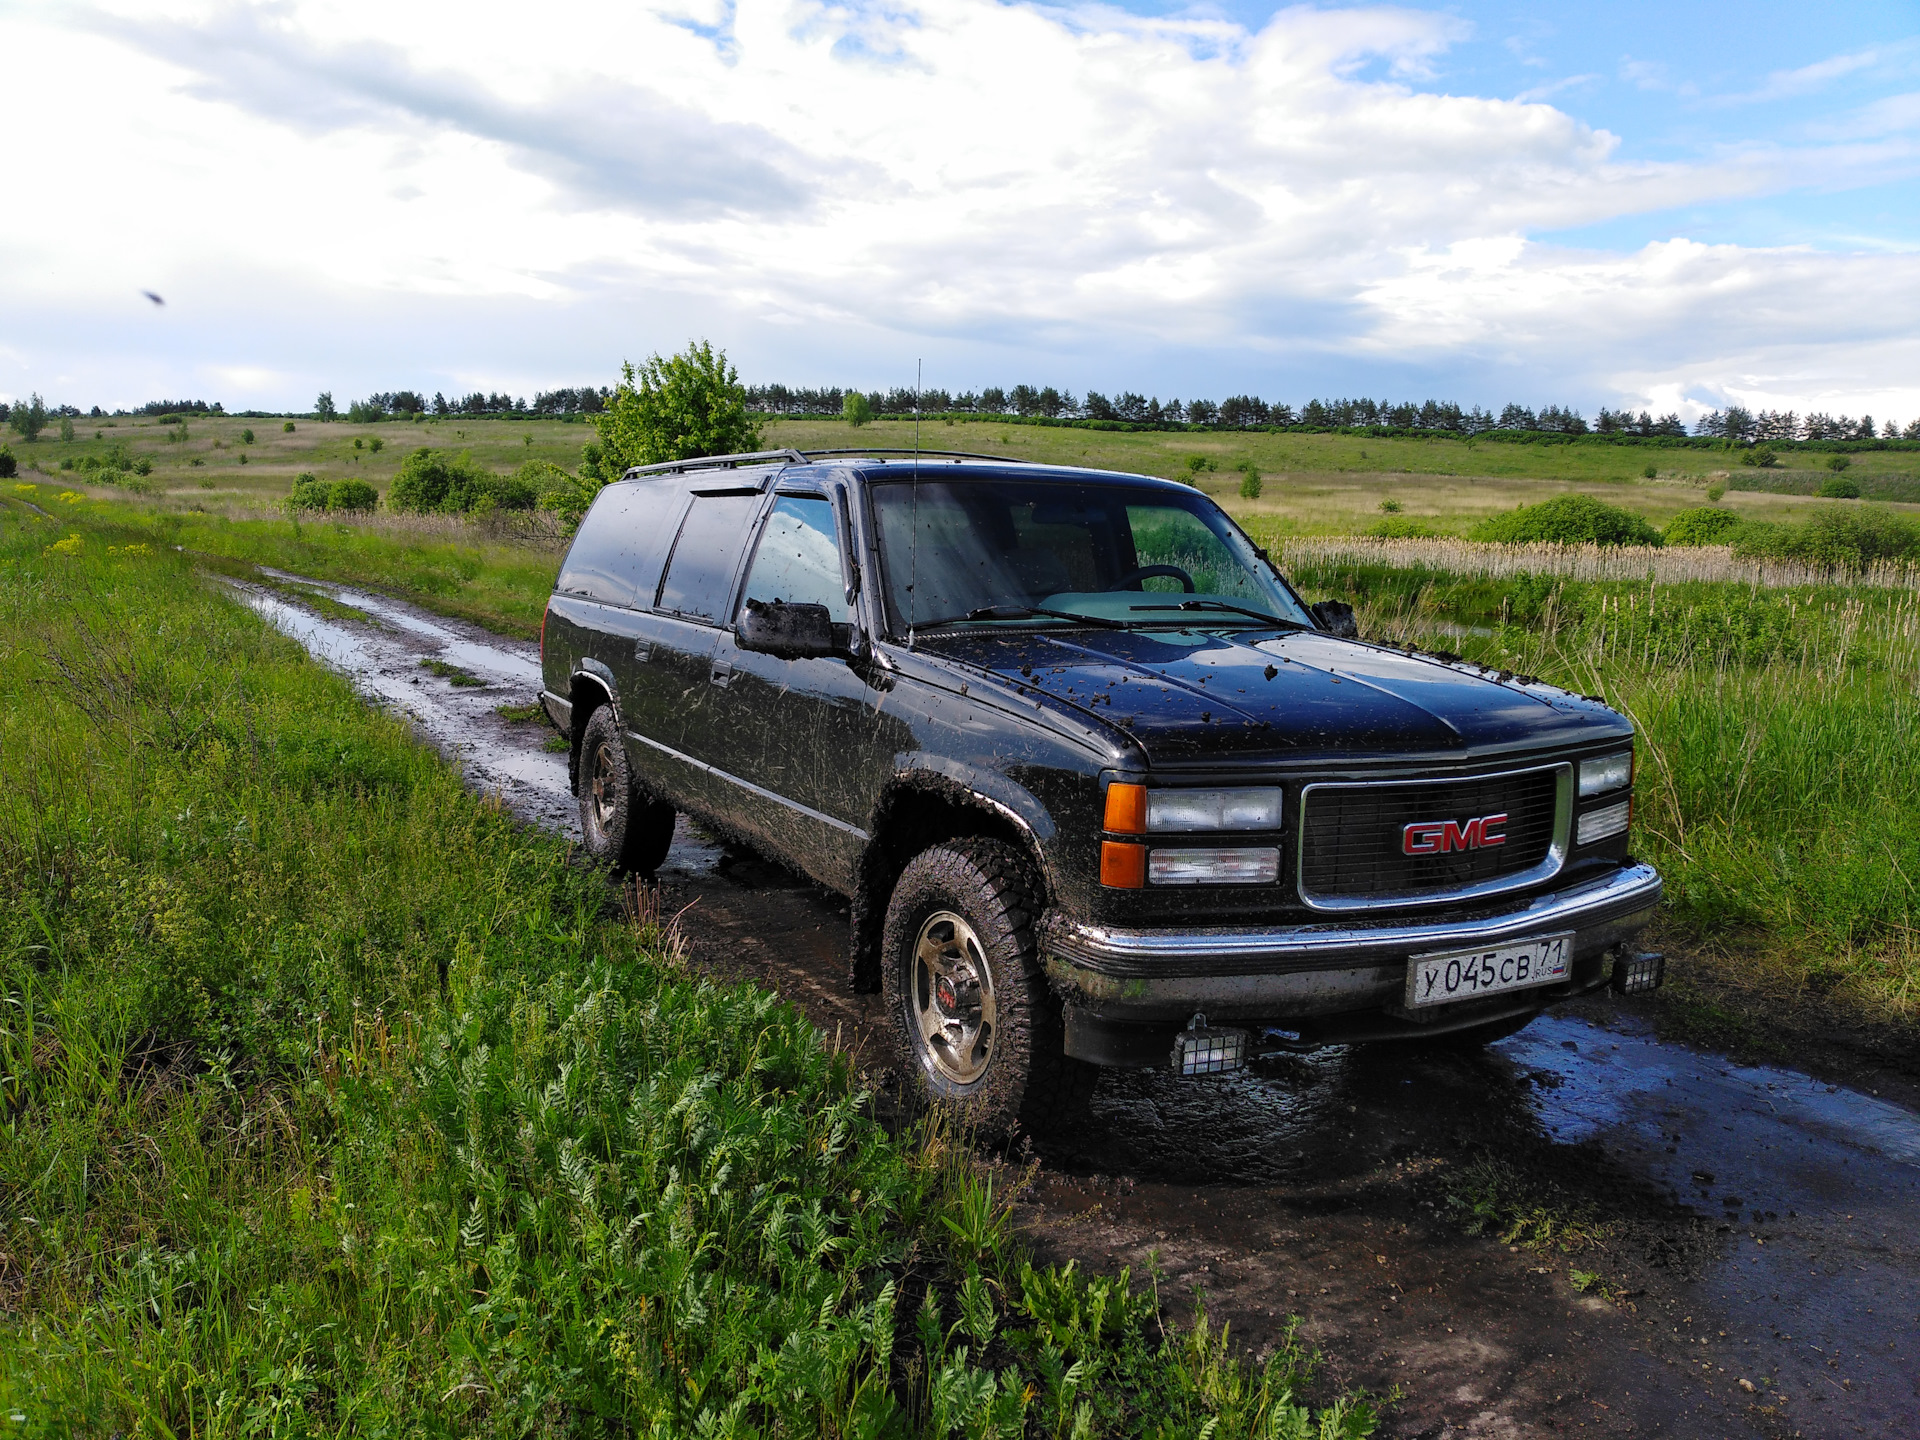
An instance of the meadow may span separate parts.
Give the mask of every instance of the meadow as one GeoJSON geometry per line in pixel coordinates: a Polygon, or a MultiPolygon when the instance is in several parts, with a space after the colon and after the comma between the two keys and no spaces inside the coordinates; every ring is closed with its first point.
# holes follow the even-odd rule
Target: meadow
{"type": "Polygon", "coordinates": [[[1289,1341],[1256,1366],[1204,1320],[1166,1320],[1153,1279],[1032,1266],[1007,1222],[1012,1181],[934,1120],[879,1124],[855,1064],[776,997],[690,974],[644,888],[616,892],[557,840],[518,826],[407,733],[229,597],[189,556],[156,542],[153,517],[41,494],[0,491],[0,1407],[12,1434],[198,1436],[627,1434],[913,1436],[1046,1434],[1364,1436],[1375,1411],[1351,1396],[1309,1406],[1310,1357],[1289,1341]]]}
{"type": "MultiPolygon", "coordinates": [[[[1671,898],[1663,930],[1731,984],[1732,1004],[1758,1022],[1785,996],[1821,993],[1875,1018],[1915,1019],[1914,897],[1907,877],[1920,874],[1920,834],[1906,820],[1920,789],[1909,733],[1917,666],[1908,639],[1916,574],[1899,564],[1849,578],[1777,562],[1737,561],[1723,548],[1632,550],[1478,545],[1458,539],[1363,539],[1386,502],[1455,536],[1490,514],[1565,493],[1592,494],[1656,522],[1706,503],[1708,485],[1729,485],[1718,505],[1748,519],[1788,519],[1863,503],[1810,496],[1812,471],[1742,467],[1731,452],[1327,435],[1125,433],[930,420],[920,428],[923,445],[1185,477],[1213,495],[1275,553],[1311,599],[1333,594],[1357,604],[1366,635],[1454,651],[1605,696],[1641,721],[1644,739],[1636,844],[1668,874],[1671,898]],[[1241,497],[1242,463],[1262,471],[1261,497],[1241,497]],[[1794,817],[1785,829],[1760,823],[1767,814],[1794,817]],[[1630,472],[1655,462],[1655,478],[1630,472]]],[[[218,569],[262,564],[390,590],[514,635],[532,634],[566,539],[550,515],[289,517],[268,475],[325,465],[389,474],[404,443],[457,441],[504,470],[526,454],[571,464],[592,428],[563,422],[479,421],[304,427],[281,439],[275,460],[236,468],[221,436],[243,421],[199,421],[189,444],[207,446],[210,489],[157,465],[153,493],[67,485],[59,447],[36,446],[41,508],[96,507],[218,569]],[[380,452],[351,445],[378,435],[380,452]]],[[[769,447],[912,446],[909,423],[777,422],[766,427],[769,447]]],[[[1846,474],[1866,488],[1903,486],[1916,457],[1909,452],[1860,453],[1846,474]]]]}

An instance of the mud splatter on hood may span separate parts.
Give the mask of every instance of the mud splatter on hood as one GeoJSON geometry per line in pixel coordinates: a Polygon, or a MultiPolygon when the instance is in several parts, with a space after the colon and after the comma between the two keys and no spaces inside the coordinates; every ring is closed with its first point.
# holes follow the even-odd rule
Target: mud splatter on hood
{"type": "Polygon", "coordinates": [[[1610,709],[1550,686],[1505,680],[1475,667],[1309,632],[1212,633],[1199,631],[950,635],[922,641],[922,648],[989,674],[1019,690],[1118,726],[1134,736],[1153,759],[1333,752],[1346,756],[1479,751],[1518,745],[1545,746],[1630,733],[1627,723],[1610,709]]]}

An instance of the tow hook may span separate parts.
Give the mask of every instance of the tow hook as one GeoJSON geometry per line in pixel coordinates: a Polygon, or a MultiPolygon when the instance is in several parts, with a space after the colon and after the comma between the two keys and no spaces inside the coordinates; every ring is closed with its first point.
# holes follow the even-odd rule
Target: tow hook
{"type": "Polygon", "coordinates": [[[1222,1074],[1240,1070],[1246,1066],[1248,1057],[1248,1032],[1242,1029],[1222,1027],[1208,1027],[1205,1014],[1196,1012],[1185,1030],[1176,1034],[1171,1058],[1174,1072],[1185,1077],[1222,1074]]]}
{"type": "Polygon", "coordinates": [[[1611,978],[1611,989],[1622,995],[1647,994],[1661,987],[1664,980],[1665,958],[1663,953],[1631,951],[1622,945],[1617,951],[1611,978]]]}

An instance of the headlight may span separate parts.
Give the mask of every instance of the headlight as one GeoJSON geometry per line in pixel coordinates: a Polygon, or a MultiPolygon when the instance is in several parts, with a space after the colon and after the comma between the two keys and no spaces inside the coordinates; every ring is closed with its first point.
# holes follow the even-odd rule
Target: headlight
{"type": "Polygon", "coordinates": [[[1149,832],[1165,831],[1276,830],[1282,826],[1283,791],[1278,787],[1219,789],[1154,789],[1147,791],[1147,828],[1149,832]]]}
{"type": "Polygon", "coordinates": [[[1152,849],[1148,859],[1148,881],[1156,885],[1207,884],[1248,884],[1273,883],[1278,879],[1279,851],[1273,847],[1229,848],[1152,849]]]}
{"type": "Polygon", "coordinates": [[[1623,800],[1581,816],[1578,822],[1576,839],[1579,845],[1588,845],[1621,833],[1628,828],[1630,815],[1630,801],[1623,800]]]}
{"type": "Polygon", "coordinates": [[[1627,786],[1631,782],[1633,752],[1628,750],[1613,754],[1584,760],[1580,763],[1578,775],[1578,794],[1584,798],[1627,786]]]}

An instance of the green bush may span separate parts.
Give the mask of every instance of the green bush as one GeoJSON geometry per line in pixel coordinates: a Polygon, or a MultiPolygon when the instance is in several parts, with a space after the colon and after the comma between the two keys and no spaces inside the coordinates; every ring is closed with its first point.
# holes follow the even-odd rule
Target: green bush
{"type": "Polygon", "coordinates": [[[255,432],[250,428],[245,428],[241,433],[241,440],[243,444],[253,444],[255,441],[255,432]]]}
{"type": "Polygon", "coordinates": [[[536,487],[517,477],[502,477],[482,468],[467,455],[451,456],[428,447],[420,447],[403,461],[387,494],[388,507],[396,511],[462,513],[491,508],[518,510],[533,509],[540,499],[536,487]]]}
{"type": "Polygon", "coordinates": [[[294,422],[288,421],[283,424],[283,433],[294,433],[296,429],[294,422]]]}
{"type": "Polygon", "coordinates": [[[1726,544],[1728,533],[1741,523],[1735,512],[1711,507],[1700,507],[1680,512],[1669,520],[1661,538],[1666,546],[1692,547],[1726,544]]]}
{"type": "Polygon", "coordinates": [[[1643,467],[1642,474],[1646,479],[1655,479],[1658,475],[1658,468],[1656,464],[1650,462],[1643,467]]]}
{"type": "Polygon", "coordinates": [[[1819,498],[1848,499],[1858,499],[1861,495],[1861,489],[1858,482],[1835,474],[1821,483],[1816,493],[1819,498]]]}
{"type": "Polygon", "coordinates": [[[369,449],[371,453],[378,454],[384,447],[384,439],[380,437],[372,437],[369,441],[369,449]]]}
{"type": "Polygon", "coordinates": [[[1851,457],[1844,453],[1836,453],[1829,457],[1827,465],[1830,470],[1840,472],[1849,468],[1851,464],[1851,457]]]}
{"type": "Polygon", "coordinates": [[[1489,518],[1472,529],[1469,539],[1513,544],[1538,543],[1658,546],[1660,533],[1638,515],[1586,495],[1568,494],[1489,518]]]}
{"type": "Polygon", "coordinates": [[[853,428],[860,428],[869,423],[873,417],[872,407],[865,394],[855,391],[847,393],[843,402],[843,417],[853,428]]]}
{"type": "Polygon", "coordinates": [[[344,479],[333,482],[330,488],[327,508],[340,511],[359,512],[371,511],[377,506],[378,493],[370,483],[357,479],[344,479]]]}
{"type": "Polygon", "coordinates": [[[329,508],[332,488],[330,483],[319,479],[310,472],[302,472],[296,479],[286,502],[288,509],[296,511],[305,510],[324,511],[329,508]]]}
{"type": "Polygon", "coordinates": [[[11,478],[17,475],[18,469],[17,459],[9,446],[0,445],[0,478],[11,478]]]}
{"type": "Polygon", "coordinates": [[[1399,514],[1402,510],[1402,503],[1396,498],[1389,497],[1381,500],[1378,505],[1378,509],[1384,514],[1399,514]]]}
{"type": "Polygon", "coordinates": [[[1723,483],[1718,483],[1708,487],[1705,493],[1708,501],[1715,504],[1726,494],[1727,486],[1723,483]]]}
{"type": "Polygon", "coordinates": [[[1263,477],[1251,461],[1243,463],[1240,469],[1242,476],[1239,492],[1243,499],[1259,499],[1263,490],[1263,477]]]}
{"type": "Polygon", "coordinates": [[[1364,533],[1369,536],[1383,538],[1431,538],[1437,535],[1437,531],[1420,521],[1401,515],[1394,515],[1374,523],[1364,533]]]}
{"type": "Polygon", "coordinates": [[[1920,527],[1896,513],[1879,506],[1868,504],[1857,507],[1825,507],[1801,524],[1742,525],[1731,539],[1737,556],[1786,560],[1842,571],[1857,571],[1880,561],[1920,559],[1920,527]]]}

